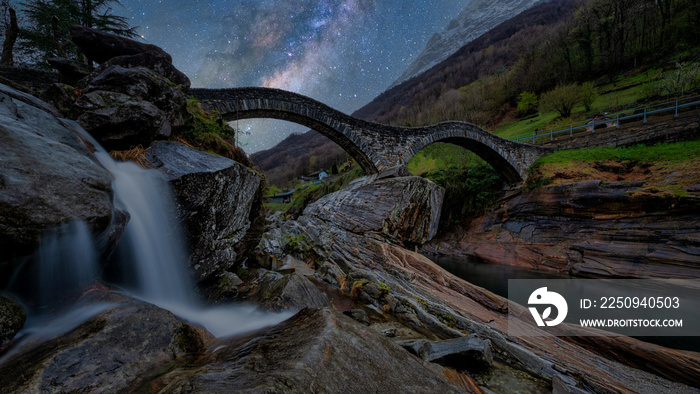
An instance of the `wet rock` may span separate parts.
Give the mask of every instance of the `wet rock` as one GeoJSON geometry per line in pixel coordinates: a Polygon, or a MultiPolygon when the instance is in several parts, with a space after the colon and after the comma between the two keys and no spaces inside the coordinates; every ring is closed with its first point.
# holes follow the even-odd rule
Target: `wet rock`
{"type": "Polygon", "coordinates": [[[338,312],[327,309],[305,309],[290,319],[251,338],[223,341],[212,344],[210,348],[220,348],[212,356],[209,363],[195,369],[179,369],[165,375],[154,383],[167,392],[179,392],[189,390],[205,392],[230,392],[233,387],[238,392],[394,392],[413,393],[429,391],[445,393],[462,392],[457,378],[453,384],[444,368],[407,355],[405,351],[388,339],[338,312]]]}
{"type": "Polygon", "coordinates": [[[246,239],[252,220],[260,213],[252,209],[259,196],[260,177],[253,171],[235,161],[219,156],[199,151],[175,142],[158,141],[152,144],[149,153],[152,164],[162,172],[173,187],[176,199],[178,215],[189,243],[191,264],[194,269],[196,280],[201,281],[228,270],[239,260],[244,257],[239,255],[240,251],[248,248],[247,242],[258,243],[259,239],[246,239]]]}
{"type": "MultiPolygon", "coordinates": [[[[20,90],[12,86],[0,83],[0,93],[1,93],[10,97],[14,100],[19,101],[36,108],[56,117],[60,117],[61,115],[54,106],[26,92],[27,90],[20,90]]],[[[11,82],[8,79],[7,82],[11,82]]]]}
{"type": "Polygon", "coordinates": [[[243,295],[247,301],[253,301],[263,306],[263,308],[276,311],[289,310],[297,310],[308,307],[322,307],[329,306],[330,302],[327,295],[320,290],[306,277],[294,273],[285,275],[280,273],[263,269],[257,269],[258,279],[255,280],[258,286],[251,288],[243,295]]]}
{"type": "Polygon", "coordinates": [[[3,296],[0,296],[0,349],[11,340],[24,325],[26,318],[26,311],[21,305],[13,300],[3,296]]]}
{"type": "Polygon", "coordinates": [[[478,369],[490,367],[493,363],[493,354],[490,340],[484,340],[475,335],[471,335],[453,339],[438,341],[430,341],[421,339],[413,341],[401,341],[399,344],[413,354],[418,356],[425,360],[438,363],[460,369],[478,369]]]}
{"type": "Polygon", "coordinates": [[[390,173],[360,178],[338,192],[325,196],[307,207],[304,212],[305,216],[315,217],[338,227],[357,234],[376,233],[395,241],[421,244],[427,242],[436,234],[445,190],[432,182],[420,177],[404,176],[392,177],[398,173],[390,173]]]}
{"type": "Polygon", "coordinates": [[[371,324],[370,323],[369,317],[365,311],[361,309],[354,309],[352,310],[343,312],[345,315],[360,323],[367,325],[371,324]]]}
{"type": "Polygon", "coordinates": [[[72,331],[43,343],[30,342],[0,365],[0,385],[5,392],[100,392],[130,391],[137,380],[157,372],[164,364],[204,351],[210,336],[202,330],[192,326],[169,312],[147,303],[120,295],[95,292],[82,301],[87,304],[94,303],[107,303],[108,309],[85,322],[72,331]]]}
{"type": "Polygon", "coordinates": [[[94,234],[105,231],[110,225],[113,211],[111,181],[107,171],[98,165],[80,138],[53,115],[42,108],[51,106],[34,98],[15,99],[19,92],[6,94],[11,88],[2,86],[0,94],[0,136],[0,160],[3,164],[0,168],[0,245],[0,261],[30,254],[39,243],[43,233],[56,226],[75,220],[86,221],[94,234]]]}
{"type": "Polygon", "coordinates": [[[500,207],[471,222],[466,230],[439,237],[423,248],[424,252],[480,258],[486,262],[593,277],[649,278],[697,278],[700,274],[697,258],[700,253],[700,218],[697,214],[700,198],[691,194],[683,197],[666,193],[646,193],[638,191],[640,184],[627,182],[605,183],[598,181],[584,181],[535,190],[513,198],[500,207]]]}

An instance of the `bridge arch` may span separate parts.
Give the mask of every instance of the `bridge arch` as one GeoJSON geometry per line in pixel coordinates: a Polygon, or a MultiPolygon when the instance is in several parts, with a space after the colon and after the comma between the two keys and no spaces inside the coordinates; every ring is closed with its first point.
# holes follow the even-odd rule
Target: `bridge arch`
{"type": "Polygon", "coordinates": [[[284,90],[265,88],[236,88],[232,89],[191,89],[190,93],[201,102],[204,109],[217,111],[227,121],[257,118],[270,118],[294,122],[318,131],[339,145],[354,158],[368,175],[393,167],[406,164],[418,151],[435,142],[445,142],[455,144],[474,152],[492,166],[510,183],[517,183],[526,179],[529,166],[540,157],[549,153],[551,149],[508,141],[469,123],[463,122],[446,122],[424,127],[401,127],[377,124],[352,117],[308,97],[284,90]]]}
{"type": "Polygon", "coordinates": [[[416,144],[411,145],[411,153],[406,162],[412,158],[415,154],[427,146],[437,142],[450,143],[466,149],[474,153],[490,165],[509,183],[518,183],[526,178],[528,165],[524,167],[523,163],[531,163],[542,155],[535,153],[535,157],[531,157],[533,152],[521,149],[521,145],[498,137],[472,124],[464,122],[445,122],[422,128],[417,132],[423,136],[416,144]]]}
{"type": "Polygon", "coordinates": [[[368,155],[363,149],[348,138],[346,128],[341,125],[338,130],[330,125],[308,116],[279,110],[258,109],[256,110],[230,112],[221,116],[227,121],[265,118],[282,120],[292,122],[307,127],[316,131],[327,137],[340,146],[362,167],[366,174],[376,173],[378,170],[376,166],[368,155]]]}
{"type": "Polygon", "coordinates": [[[202,102],[206,109],[216,111],[227,121],[267,118],[287,121],[308,127],[324,135],[343,148],[359,164],[366,174],[377,173],[380,169],[382,160],[357,134],[353,127],[343,120],[350,117],[324,104],[310,98],[290,92],[276,89],[263,88],[217,89],[191,89],[191,93],[202,102]]]}

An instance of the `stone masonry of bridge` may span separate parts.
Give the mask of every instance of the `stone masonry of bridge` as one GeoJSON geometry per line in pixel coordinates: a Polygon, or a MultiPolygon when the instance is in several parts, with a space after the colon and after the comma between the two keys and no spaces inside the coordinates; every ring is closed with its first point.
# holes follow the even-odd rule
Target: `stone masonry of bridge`
{"type": "Polygon", "coordinates": [[[368,175],[407,163],[418,151],[435,142],[452,143],[471,150],[495,168],[505,180],[512,184],[526,179],[529,166],[540,157],[549,153],[552,149],[505,140],[469,123],[451,121],[423,127],[401,127],[378,124],[352,117],[308,97],[283,90],[267,88],[235,88],[231,89],[190,89],[189,93],[199,100],[205,110],[215,110],[226,121],[256,118],[272,118],[294,122],[318,131],[339,145],[354,158],[368,175]]]}

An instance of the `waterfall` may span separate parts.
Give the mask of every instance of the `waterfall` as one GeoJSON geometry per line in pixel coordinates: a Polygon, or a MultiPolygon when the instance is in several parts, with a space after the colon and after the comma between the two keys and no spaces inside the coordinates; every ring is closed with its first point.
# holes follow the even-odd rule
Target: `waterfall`
{"type": "Polygon", "coordinates": [[[60,308],[71,303],[77,296],[79,291],[88,287],[99,277],[99,267],[91,233],[85,223],[80,221],[74,221],[62,225],[47,234],[38,251],[39,301],[39,308],[45,314],[51,314],[56,308],[60,308]]]}
{"type": "Polygon", "coordinates": [[[189,294],[195,287],[186,270],[188,260],[185,243],[179,225],[174,217],[174,197],[167,182],[156,171],[146,170],[131,162],[116,162],[104,152],[98,152],[96,155],[105,168],[112,174],[116,203],[125,207],[131,216],[119,243],[118,250],[121,257],[121,264],[135,274],[135,283],[126,283],[127,287],[136,295],[152,303],[167,302],[184,303],[189,302],[189,294]]]}
{"type": "MultiPolygon", "coordinates": [[[[174,197],[169,185],[158,171],[144,169],[131,162],[115,162],[95,140],[83,131],[83,137],[90,141],[95,148],[95,158],[112,174],[115,206],[128,210],[130,218],[119,241],[117,252],[124,278],[119,284],[126,293],[168,310],[184,319],[202,325],[217,337],[234,335],[279,323],[291,316],[292,312],[279,313],[263,312],[253,305],[207,306],[195,296],[195,284],[189,273],[187,250],[181,228],[175,217],[174,197]]],[[[39,276],[39,289],[34,289],[41,303],[40,312],[30,309],[27,325],[16,337],[21,339],[12,352],[31,340],[46,339],[69,331],[88,319],[110,307],[106,304],[71,307],[63,303],[74,300],[97,279],[103,279],[96,246],[103,244],[105,240],[95,240],[84,222],[74,221],[48,233],[39,249],[36,266],[30,270],[32,278],[39,276]],[[61,317],[41,310],[62,312],[61,317]]],[[[76,132],[83,130],[74,121],[61,120],[76,132]]],[[[32,282],[25,277],[21,281],[32,282]]]]}

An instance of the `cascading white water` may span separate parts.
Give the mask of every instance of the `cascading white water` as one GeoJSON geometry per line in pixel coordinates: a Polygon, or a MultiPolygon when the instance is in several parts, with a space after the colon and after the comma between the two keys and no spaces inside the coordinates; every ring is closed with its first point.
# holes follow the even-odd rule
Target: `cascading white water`
{"type": "Polygon", "coordinates": [[[51,314],[55,308],[59,308],[72,302],[79,291],[88,287],[99,277],[100,271],[93,242],[92,236],[86,224],[80,221],[74,221],[63,225],[47,234],[39,248],[38,259],[39,287],[38,292],[39,296],[40,308],[44,314],[51,314]]]}
{"type": "MultiPolygon", "coordinates": [[[[179,225],[174,216],[174,199],[169,185],[156,170],[146,170],[130,162],[115,162],[93,138],[83,132],[83,136],[95,146],[95,156],[112,175],[115,202],[128,210],[130,218],[119,242],[118,249],[123,270],[131,270],[127,276],[134,279],[124,283],[126,293],[169,310],[179,316],[203,326],[217,337],[234,335],[279,323],[291,316],[293,312],[279,313],[263,312],[251,305],[207,306],[194,296],[195,285],[188,273],[187,249],[179,225]]],[[[77,221],[58,229],[40,248],[38,269],[41,273],[40,299],[47,302],[45,309],[58,309],[49,300],[65,299],[67,295],[78,295],[100,277],[100,268],[94,241],[85,223],[77,221]]],[[[24,343],[37,338],[47,338],[65,332],[110,306],[100,304],[77,308],[65,308],[63,316],[56,317],[48,314],[30,315],[25,328],[18,335],[24,343]]],[[[76,130],[82,130],[75,122],[62,120],[76,130]]]]}
{"type": "Polygon", "coordinates": [[[130,218],[119,244],[122,257],[122,263],[134,271],[138,283],[132,284],[130,290],[142,298],[154,303],[163,302],[185,303],[190,301],[189,294],[195,286],[186,271],[187,262],[184,238],[181,234],[179,225],[173,217],[174,208],[173,203],[174,199],[168,184],[154,171],[148,171],[131,162],[115,162],[104,152],[97,152],[97,158],[113,176],[113,188],[115,192],[115,199],[125,207],[130,214],[130,218]]]}
{"type": "Polygon", "coordinates": [[[211,307],[205,305],[192,294],[195,286],[186,269],[188,262],[185,244],[179,225],[173,216],[175,211],[173,206],[174,198],[169,186],[155,170],[146,170],[131,162],[115,162],[104,151],[96,154],[102,164],[112,173],[115,196],[129,212],[131,217],[120,242],[122,258],[127,255],[127,261],[121,262],[132,268],[136,276],[136,283],[129,288],[135,296],[169,310],[179,316],[202,325],[216,336],[228,336],[275,324],[291,316],[291,313],[265,313],[250,305],[223,306],[211,307]]]}

